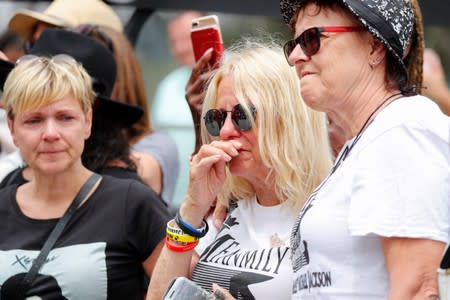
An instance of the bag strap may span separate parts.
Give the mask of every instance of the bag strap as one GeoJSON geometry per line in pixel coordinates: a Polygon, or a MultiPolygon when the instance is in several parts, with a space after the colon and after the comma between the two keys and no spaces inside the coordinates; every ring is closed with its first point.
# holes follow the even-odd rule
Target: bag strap
{"type": "MultiPolygon", "coordinates": [[[[9,173],[11,174],[11,175],[8,180],[7,179],[6,185],[10,185],[14,183],[16,179],[18,179],[22,172],[23,172],[24,168],[25,167],[19,167],[9,173]]],[[[22,176],[23,178],[23,175],[22,176]]]]}
{"type": "Polygon", "coordinates": [[[441,260],[440,267],[440,269],[446,270],[450,268],[450,244],[447,244],[446,247],[444,254],[441,260]]]}
{"type": "Polygon", "coordinates": [[[68,222],[78,207],[81,202],[88,194],[96,183],[101,177],[99,174],[93,173],[89,178],[83,185],[69,207],[64,214],[59,220],[44,244],[38,256],[34,261],[31,267],[19,286],[19,292],[22,292],[24,296],[30,288],[36,277],[40,269],[44,263],[50,251],[60,236],[68,222]]]}

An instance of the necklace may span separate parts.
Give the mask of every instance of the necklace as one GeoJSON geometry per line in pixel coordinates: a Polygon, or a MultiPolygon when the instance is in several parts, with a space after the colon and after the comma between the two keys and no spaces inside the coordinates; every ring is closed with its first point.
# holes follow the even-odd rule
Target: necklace
{"type": "Polygon", "coordinates": [[[389,104],[398,99],[399,98],[397,98],[393,100],[392,101],[393,98],[403,94],[400,92],[391,95],[382,101],[371,113],[364,123],[352,142],[350,146],[346,146],[339,158],[333,167],[329,175],[333,174],[340,165],[348,156],[350,152],[359,140],[364,132],[366,130],[373,120],[376,113],[390,100],[392,100],[390,103],[387,104],[389,104]]]}

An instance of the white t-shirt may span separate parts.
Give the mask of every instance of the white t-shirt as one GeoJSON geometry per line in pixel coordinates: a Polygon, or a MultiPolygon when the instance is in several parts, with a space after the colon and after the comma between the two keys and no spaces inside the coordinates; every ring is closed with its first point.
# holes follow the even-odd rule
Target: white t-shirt
{"type": "MultiPolygon", "coordinates": [[[[450,121],[433,102],[423,96],[415,96],[394,101],[379,113],[335,172],[329,176],[311,196],[297,220],[291,236],[292,262],[294,270],[293,299],[387,299],[389,285],[380,236],[422,238],[445,242],[449,240],[450,185],[449,166],[450,156],[449,137],[450,121]]],[[[353,143],[352,139],[344,147],[341,153],[353,143]]]]}
{"type": "Polygon", "coordinates": [[[238,207],[231,212],[215,239],[202,253],[193,273],[192,279],[207,290],[211,290],[212,283],[216,283],[227,289],[238,299],[276,300],[290,299],[293,273],[290,261],[289,236],[297,215],[284,205],[280,205],[268,207],[260,206],[254,198],[249,200],[238,200],[238,207]]]}

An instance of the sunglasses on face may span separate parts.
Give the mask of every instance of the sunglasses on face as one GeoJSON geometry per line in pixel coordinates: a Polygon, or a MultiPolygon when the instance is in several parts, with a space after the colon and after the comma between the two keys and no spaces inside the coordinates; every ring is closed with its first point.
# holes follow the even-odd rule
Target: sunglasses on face
{"type": "Polygon", "coordinates": [[[339,33],[360,31],[364,30],[364,26],[328,26],[324,27],[313,27],[308,29],[303,32],[296,38],[286,42],[283,48],[285,56],[290,66],[289,57],[298,44],[300,46],[305,55],[310,56],[314,55],[319,51],[320,47],[320,38],[322,32],[339,33]]]}
{"type": "MultiPolygon", "coordinates": [[[[206,112],[204,119],[205,125],[208,131],[211,136],[220,136],[220,131],[224,124],[227,117],[228,113],[231,113],[231,118],[232,122],[236,129],[240,131],[246,131],[251,129],[252,125],[250,117],[249,117],[241,104],[238,104],[233,107],[231,111],[212,109],[206,112]]],[[[250,104],[249,107],[253,120],[256,116],[256,108],[250,104]]]]}
{"type": "Polygon", "coordinates": [[[112,40],[109,36],[99,25],[95,24],[82,24],[72,29],[73,31],[89,37],[93,38],[98,42],[107,48],[113,53],[114,53],[114,49],[112,40]]]}
{"type": "Polygon", "coordinates": [[[76,60],[72,57],[66,54],[59,54],[51,56],[42,56],[31,54],[26,54],[18,59],[15,63],[16,67],[17,66],[22,63],[34,61],[35,63],[39,62],[40,63],[47,64],[50,62],[54,62],[59,63],[63,61],[67,61],[76,62],[76,60]]]}
{"type": "MultiPolygon", "coordinates": [[[[73,63],[78,63],[74,58],[69,55],[65,54],[58,54],[50,57],[44,56],[40,56],[32,54],[28,54],[21,57],[17,60],[15,64],[16,66],[22,63],[33,61],[45,64],[52,62],[60,63],[64,61],[65,62],[71,61],[73,63]]],[[[107,89],[106,85],[103,81],[99,80],[92,76],[91,77],[91,82],[94,92],[100,95],[104,95],[104,93],[107,89]]]]}

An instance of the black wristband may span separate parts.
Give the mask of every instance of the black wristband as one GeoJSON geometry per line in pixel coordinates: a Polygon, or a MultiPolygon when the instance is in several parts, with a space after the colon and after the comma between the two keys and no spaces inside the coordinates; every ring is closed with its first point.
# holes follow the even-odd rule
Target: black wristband
{"type": "Polygon", "coordinates": [[[175,221],[180,229],[185,233],[191,236],[195,237],[200,238],[205,236],[209,229],[208,223],[207,223],[205,219],[203,219],[203,224],[202,228],[197,229],[195,228],[191,225],[187,223],[183,220],[182,219],[178,211],[175,217],[175,221]]]}

